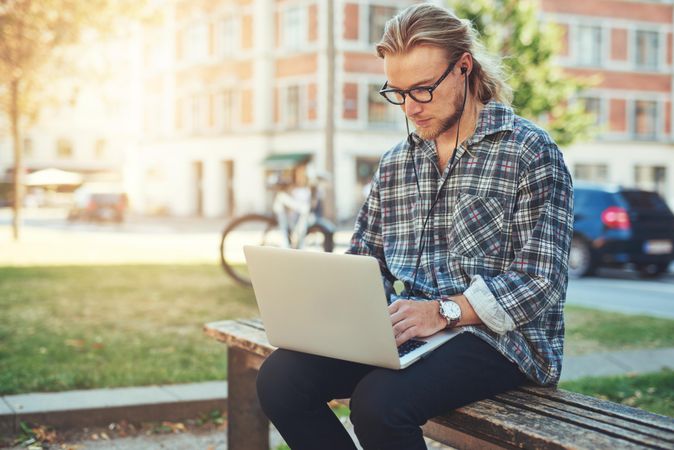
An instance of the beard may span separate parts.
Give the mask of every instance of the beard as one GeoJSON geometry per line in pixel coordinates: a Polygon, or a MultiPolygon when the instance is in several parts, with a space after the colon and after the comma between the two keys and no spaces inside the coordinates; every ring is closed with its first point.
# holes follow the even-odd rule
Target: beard
{"type": "Polygon", "coordinates": [[[437,126],[425,128],[418,128],[414,131],[423,139],[429,141],[434,140],[439,136],[443,134],[456,125],[460,120],[462,113],[463,99],[457,96],[454,101],[454,112],[450,115],[440,119],[440,123],[437,126]]]}

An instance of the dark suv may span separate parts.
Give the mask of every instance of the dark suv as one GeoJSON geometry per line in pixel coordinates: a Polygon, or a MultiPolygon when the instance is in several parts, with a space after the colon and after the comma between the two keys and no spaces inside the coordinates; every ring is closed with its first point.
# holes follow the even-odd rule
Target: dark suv
{"type": "Polygon", "coordinates": [[[674,260],[674,215],[660,195],[654,192],[612,186],[589,184],[577,182],[574,188],[574,232],[569,261],[569,277],[581,277],[592,273],[600,266],[623,266],[631,264],[645,277],[654,277],[666,272],[670,263],[674,260]]]}

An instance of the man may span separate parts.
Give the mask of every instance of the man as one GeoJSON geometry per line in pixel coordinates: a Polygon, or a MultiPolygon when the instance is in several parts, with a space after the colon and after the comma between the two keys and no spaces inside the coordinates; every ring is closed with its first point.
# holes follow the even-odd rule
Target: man
{"type": "Polygon", "coordinates": [[[461,21],[445,9],[428,4],[411,6],[389,21],[376,53],[384,59],[387,81],[381,92],[391,103],[399,104],[407,119],[416,124],[416,131],[383,156],[369,195],[358,216],[349,252],[377,257],[386,286],[405,284],[403,296],[393,295],[389,310],[397,344],[453,326],[463,332],[405,370],[395,371],[285,350],[275,351],[261,368],[258,379],[258,392],[263,409],[293,449],[352,449],[355,445],[325,403],[334,398],[351,398],[351,418],[356,436],[365,449],[426,449],[420,426],[434,416],[529,382],[553,386],[560,378],[563,341],[563,310],[567,281],[567,262],[573,223],[571,180],[558,148],[545,132],[517,115],[507,106],[509,93],[496,62],[486,55],[468,21],[461,21]]]}

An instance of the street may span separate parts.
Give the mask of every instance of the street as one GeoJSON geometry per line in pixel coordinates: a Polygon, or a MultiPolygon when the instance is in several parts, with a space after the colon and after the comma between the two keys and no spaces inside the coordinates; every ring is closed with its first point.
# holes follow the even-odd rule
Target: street
{"type": "Polygon", "coordinates": [[[570,280],[567,292],[567,304],[585,306],[599,309],[632,314],[645,314],[657,317],[674,318],[674,275],[670,265],[670,272],[661,278],[654,280],[648,280],[640,279],[636,273],[627,270],[607,269],[601,269],[596,276],[579,279],[570,280]]]}
{"type": "MultiPolygon", "coordinates": [[[[11,211],[3,207],[0,211],[0,265],[104,264],[147,263],[208,263],[219,264],[220,231],[225,227],[225,219],[176,218],[156,217],[131,217],[123,224],[70,223],[65,220],[66,211],[56,209],[26,209],[22,239],[18,244],[11,240],[11,211]]],[[[644,280],[631,270],[601,269],[596,276],[569,281],[567,296],[567,304],[632,314],[644,314],[660,317],[674,318],[674,267],[670,266],[670,272],[659,279],[644,280]]],[[[336,235],[337,252],[345,250],[352,231],[343,228],[336,235]]]]}

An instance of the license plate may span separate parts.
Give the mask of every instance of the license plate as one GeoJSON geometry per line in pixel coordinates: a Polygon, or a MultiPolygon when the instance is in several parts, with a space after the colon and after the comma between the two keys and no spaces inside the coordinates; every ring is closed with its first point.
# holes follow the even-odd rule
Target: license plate
{"type": "Polygon", "coordinates": [[[109,208],[105,208],[100,211],[100,217],[103,219],[112,219],[114,216],[114,210],[113,210],[109,208]]]}
{"type": "Polygon", "coordinates": [[[653,255],[657,254],[667,254],[672,252],[673,246],[671,240],[649,240],[644,243],[644,253],[653,255]]]}

